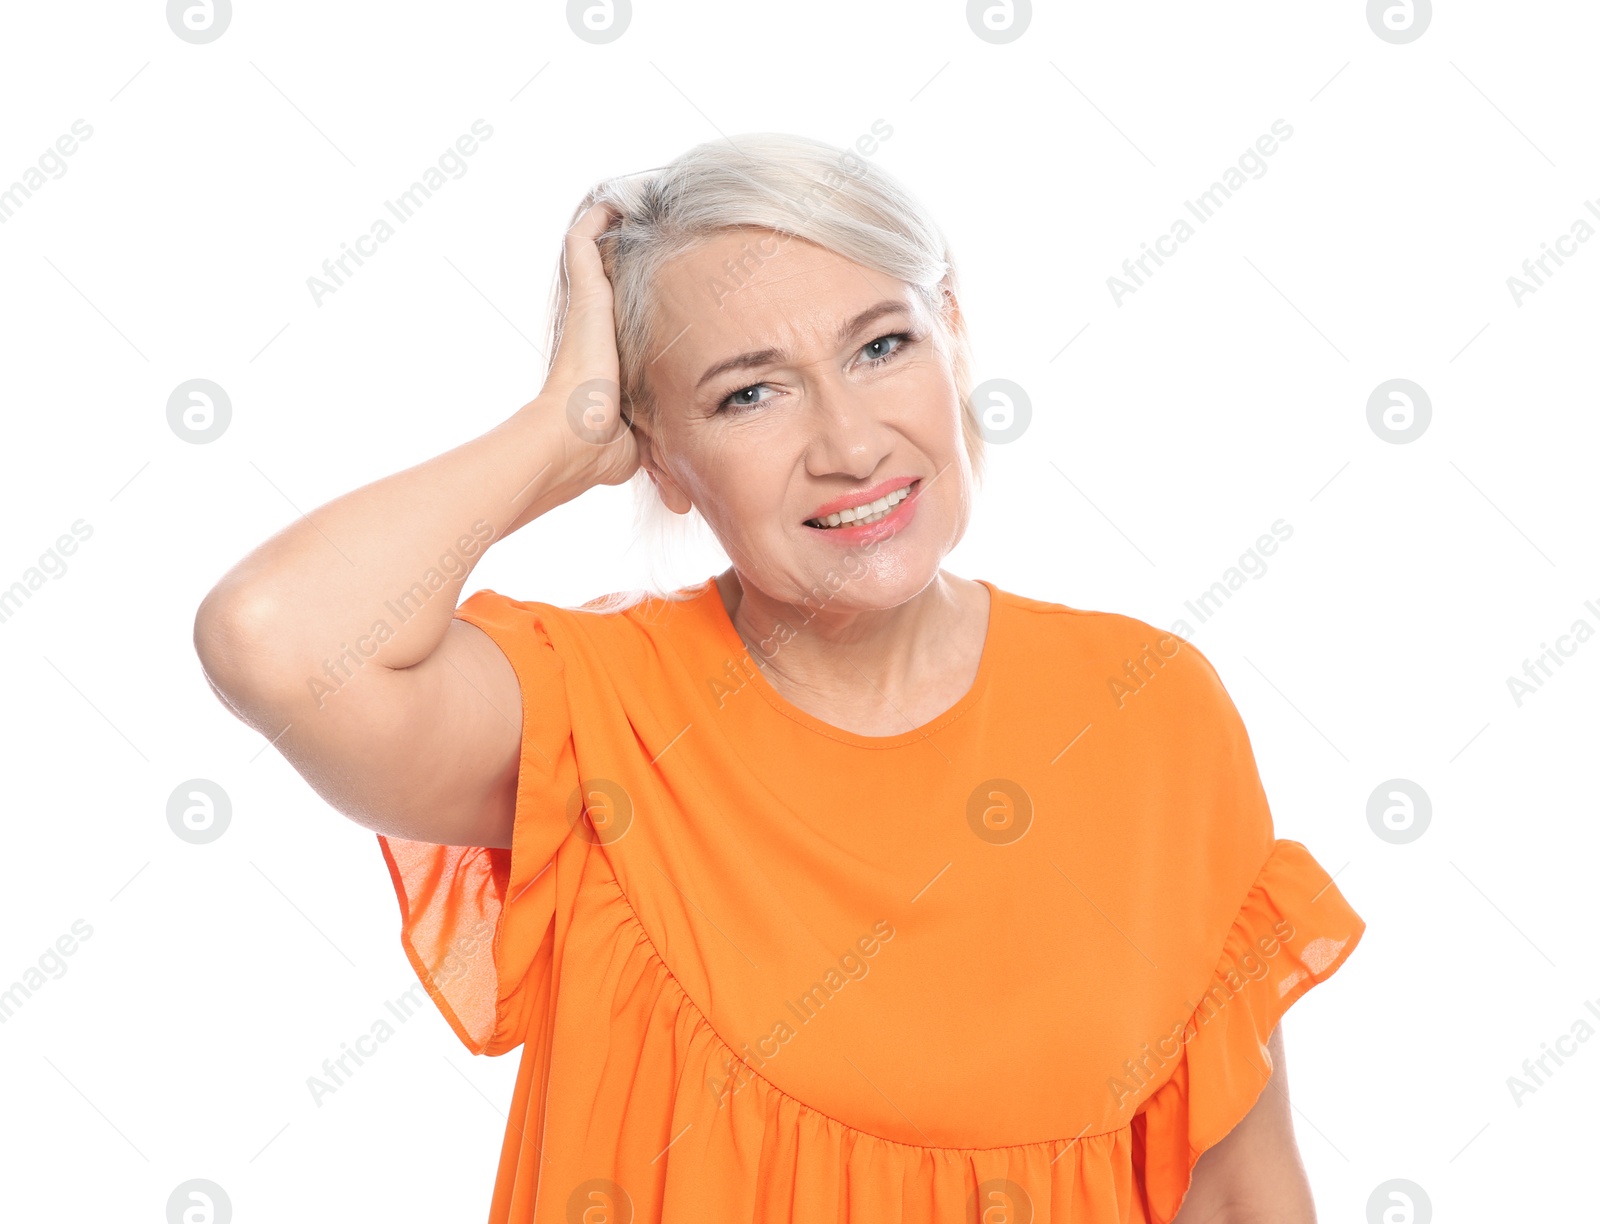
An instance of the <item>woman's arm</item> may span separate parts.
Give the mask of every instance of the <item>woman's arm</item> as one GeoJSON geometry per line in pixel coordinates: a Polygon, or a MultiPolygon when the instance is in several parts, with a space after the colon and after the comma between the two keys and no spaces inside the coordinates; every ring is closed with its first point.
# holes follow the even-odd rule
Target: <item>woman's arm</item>
{"type": "Polygon", "coordinates": [[[1201,1155],[1193,1171],[1191,1186],[1172,1224],[1315,1224],[1316,1216],[1310,1187],[1294,1138],[1289,1098],[1283,1040],[1280,1028],[1275,1029],[1268,1042],[1274,1070],[1255,1105],[1224,1139],[1201,1155]]]}
{"type": "Polygon", "coordinates": [[[486,434],[411,468],[347,493],[285,528],[239,561],[203,599],[194,622],[195,645],[211,687],[235,715],[267,737],[328,803],[367,828],[397,837],[457,845],[509,847],[521,736],[521,694],[513,668],[486,634],[453,616],[461,590],[487,545],[598,483],[621,483],[638,465],[633,435],[625,429],[608,446],[588,443],[568,423],[571,390],[590,378],[617,379],[612,297],[593,240],[610,218],[592,208],[567,233],[560,304],[564,336],[541,394],[486,434]]]}

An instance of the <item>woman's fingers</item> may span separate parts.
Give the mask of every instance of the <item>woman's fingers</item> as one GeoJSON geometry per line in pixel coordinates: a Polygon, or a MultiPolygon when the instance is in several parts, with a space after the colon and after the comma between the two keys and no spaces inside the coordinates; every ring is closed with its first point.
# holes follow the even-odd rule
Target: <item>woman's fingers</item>
{"type": "Polygon", "coordinates": [[[556,344],[541,399],[566,415],[573,432],[586,446],[594,461],[597,479],[612,484],[626,478],[638,466],[634,436],[621,417],[619,357],[613,292],[596,241],[620,216],[615,208],[597,200],[578,215],[565,233],[558,286],[556,344]]]}
{"type": "Polygon", "coordinates": [[[610,286],[603,269],[596,240],[615,220],[617,214],[607,205],[598,201],[584,212],[567,232],[564,245],[563,269],[568,301],[580,300],[603,289],[609,299],[610,286]]]}

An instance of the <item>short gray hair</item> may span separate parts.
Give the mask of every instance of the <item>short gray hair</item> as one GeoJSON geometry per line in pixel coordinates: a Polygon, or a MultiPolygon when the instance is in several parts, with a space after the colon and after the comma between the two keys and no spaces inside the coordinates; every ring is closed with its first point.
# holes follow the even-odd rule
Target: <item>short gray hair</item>
{"type": "MultiPolygon", "coordinates": [[[[759,228],[797,237],[910,285],[938,322],[948,344],[956,389],[962,404],[962,434],[975,481],[981,478],[985,448],[983,431],[970,397],[972,357],[965,321],[950,305],[959,288],[949,245],[929,213],[889,174],[852,150],[788,133],[754,133],[698,144],[663,167],[605,179],[593,187],[574,210],[570,225],[599,200],[619,214],[616,222],[596,239],[604,269],[613,286],[623,401],[632,420],[649,426],[658,408],[644,374],[659,339],[651,335],[653,293],[662,266],[703,239],[730,228],[759,228]]],[[[679,517],[665,508],[643,468],[633,477],[637,527],[642,535],[674,534],[667,524],[679,517]]],[[[555,354],[561,321],[557,316],[560,262],[552,290],[547,352],[555,354]]],[[[729,269],[729,292],[736,292],[749,269],[745,258],[729,269]]],[[[671,592],[652,588],[649,593],[666,598],[671,592]]],[[[758,267],[764,253],[748,252],[758,267]]]]}

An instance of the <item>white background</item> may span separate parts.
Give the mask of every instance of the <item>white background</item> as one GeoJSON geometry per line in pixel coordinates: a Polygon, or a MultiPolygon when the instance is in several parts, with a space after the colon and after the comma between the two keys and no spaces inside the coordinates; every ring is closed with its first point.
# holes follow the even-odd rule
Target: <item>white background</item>
{"type": "MultiPolygon", "coordinates": [[[[1600,630],[1594,527],[1596,240],[1518,304],[1506,281],[1600,199],[1594,5],[1451,3],[1407,46],[1378,39],[1361,5],[1051,5],[1011,44],[983,42],[952,3],[638,4],[623,38],[597,47],[574,36],[559,5],[239,4],[222,38],[192,46],[171,33],[159,3],[8,6],[0,42],[0,185],[16,179],[81,118],[94,133],[0,228],[6,442],[0,457],[0,587],[17,580],[79,518],[94,534],[0,629],[7,804],[0,987],[20,977],[79,918],[94,934],[0,1029],[7,1204],[32,1218],[161,1220],[173,1186],[203,1176],[225,1187],[239,1220],[479,1220],[486,1214],[518,1055],[472,1060],[432,1009],[408,1022],[337,1094],[314,1105],[305,1081],[413,984],[376,838],[333,810],[208,692],[190,642],[194,608],[229,565],[300,512],[485,432],[536,392],[548,289],[569,212],[597,178],[652,167],[717,134],[788,129],[847,146],[880,118],[894,129],[874,158],[928,205],[954,245],[981,379],[1003,377],[1026,388],[1035,415],[1021,440],[995,447],[972,526],[947,568],[1029,596],[1171,624],[1278,518],[1294,535],[1192,638],[1216,665],[1249,726],[1280,836],[1305,841],[1370,927],[1350,962],[1284,1020],[1298,1138],[1324,1220],[1364,1220],[1373,1188],[1401,1176],[1423,1186],[1438,1220],[1555,1219],[1588,1203],[1600,1041],[1591,1041],[1519,1106],[1506,1082],[1597,1001],[1594,767],[1600,640],[1589,641],[1519,707],[1505,681],[1580,618],[1600,630]],[[305,282],[480,117],[495,134],[338,292],[316,304],[305,282]],[[1280,118],[1294,135],[1143,287],[1117,304],[1105,283],[1280,118]],[[168,794],[202,776],[233,797],[232,826],[212,845],[186,845],[166,825],[168,794]],[[1389,778],[1412,779],[1432,798],[1432,825],[1411,844],[1388,844],[1368,827],[1367,797],[1389,778]],[[167,395],[192,377],[226,388],[234,419],[217,442],[194,446],[167,426],[167,395]],[[1392,377],[1425,387],[1434,415],[1416,442],[1388,443],[1367,424],[1368,394],[1392,377]]],[[[627,487],[594,490],[494,548],[467,584],[570,605],[645,578],[627,487]]],[[[666,578],[693,583],[725,563],[711,551],[680,558],[666,578]]]]}

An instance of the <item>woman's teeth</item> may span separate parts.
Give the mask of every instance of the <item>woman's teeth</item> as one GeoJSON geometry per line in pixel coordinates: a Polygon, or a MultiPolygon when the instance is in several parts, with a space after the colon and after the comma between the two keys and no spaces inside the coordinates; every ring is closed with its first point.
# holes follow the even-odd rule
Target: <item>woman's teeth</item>
{"type": "Polygon", "coordinates": [[[807,520],[807,526],[830,528],[846,525],[870,523],[883,518],[908,496],[917,482],[908,485],[892,492],[884,497],[858,507],[851,508],[817,519],[807,520]]]}

